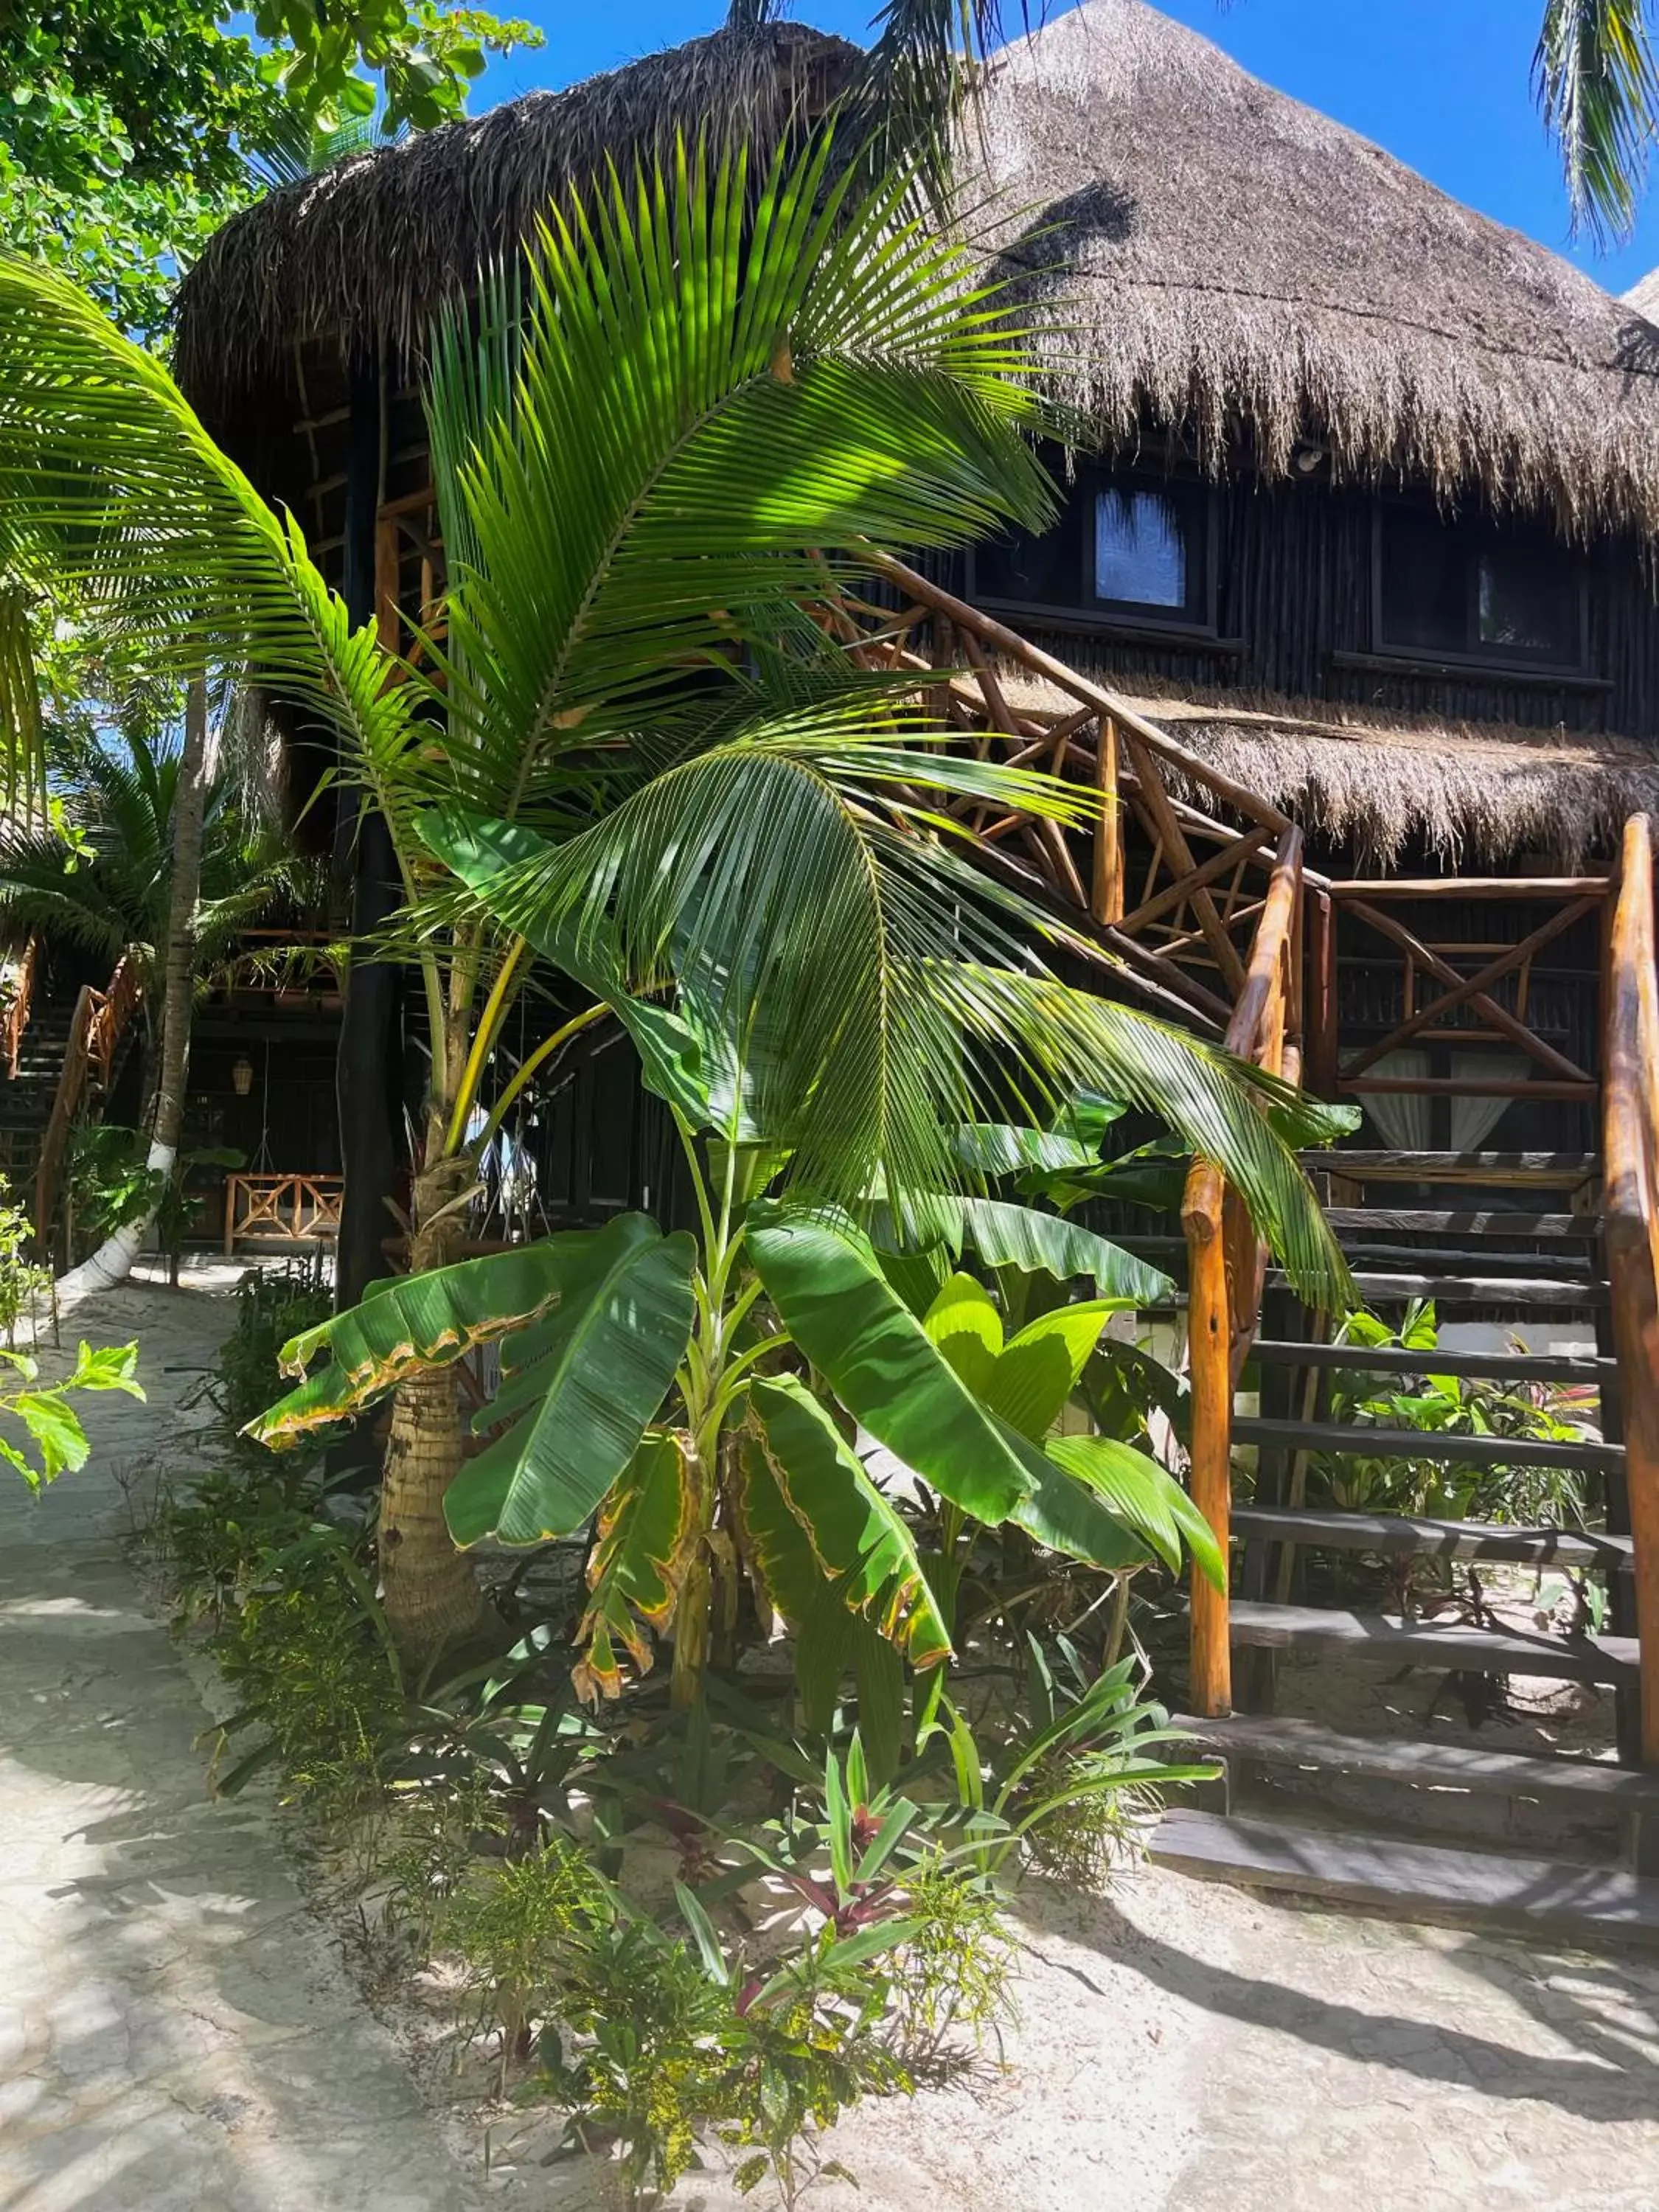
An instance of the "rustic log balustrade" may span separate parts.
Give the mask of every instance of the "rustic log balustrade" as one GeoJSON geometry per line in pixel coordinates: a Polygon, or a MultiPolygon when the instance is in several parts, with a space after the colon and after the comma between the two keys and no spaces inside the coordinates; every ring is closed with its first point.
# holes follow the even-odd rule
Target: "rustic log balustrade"
{"type": "MultiPolygon", "coordinates": [[[[1188,1171],[1182,1216],[1189,1257],[1188,1359],[1191,1389],[1191,1491],[1214,1530],[1224,1561],[1228,1556],[1231,1486],[1231,1459],[1233,1393],[1255,1328],[1263,1279],[1263,1252],[1242,1206],[1215,1167],[1200,1160],[1188,1171]]],[[[1224,1037],[1226,1048],[1273,1073],[1295,1073],[1301,1058],[1300,912],[1303,896],[1302,833],[1291,827],[1279,838],[1270,885],[1255,933],[1243,987],[1224,1037]]],[[[1232,1709],[1228,1595],[1194,1571],[1191,1598],[1191,1698],[1194,1713],[1217,1718],[1232,1709]]]]}
{"type": "Polygon", "coordinates": [[[1641,1664],[1641,1753],[1644,1764],[1659,1769],[1659,980],[1656,976],[1652,836],[1648,817],[1638,815],[1625,827],[1617,902],[1608,940],[1603,1108],[1604,1226],[1626,1455],[1626,1475],[1634,1557],[1634,1599],[1641,1664]]]}
{"type": "Polygon", "coordinates": [[[34,1224],[38,1249],[46,1252],[72,1126],[82,1103],[94,1082],[102,1090],[109,1086],[120,1041],[142,999],[142,984],[135,965],[124,955],[117,964],[106,991],[82,986],[73,1009],[63,1067],[42,1141],[36,1175],[34,1224]]]}
{"type": "Polygon", "coordinates": [[[18,965],[15,988],[0,1035],[0,1050],[3,1051],[9,1079],[15,1080],[19,1072],[22,1037],[30,1018],[40,959],[40,939],[31,935],[18,965]]]}

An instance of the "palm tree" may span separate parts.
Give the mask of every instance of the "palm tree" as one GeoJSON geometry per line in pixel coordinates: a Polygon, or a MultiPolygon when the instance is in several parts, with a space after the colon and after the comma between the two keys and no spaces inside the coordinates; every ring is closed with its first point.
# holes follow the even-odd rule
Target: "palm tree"
{"type": "Polygon", "coordinates": [[[1659,131],[1659,78],[1650,36],[1647,0],[1548,0],[1534,61],[1534,87],[1547,126],[1560,146],[1573,225],[1606,241],[1627,235],[1634,222],[1655,133],[1659,131]]]}
{"type": "MultiPolygon", "coordinates": [[[[1043,926],[973,872],[916,791],[918,717],[901,684],[848,665],[807,617],[881,544],[945,550],[1008,522],[1042,527],[1053,495],[1031,447],[1048,419],[1020,375],[1025,345],[956,250],[911,217],[908,174],[866,195],[833,166],[829,132],[752,178],[739,158],[713,173],[696,156],[552,213],[518,276],[485,291],[479,338],[461,321],[438,334],[426,400],[449,575],[441,623],[400,665],[326,588],[292,519],[275,517],[204,431],[165,374],[58,279],[0,260],[0,496],[11,520],[71,562],[176,665],[240,655],[336,730],[343,755],[391,829],[433,1041],[433,1071],[414,1196],[410,1267],[426,1271],[456,1255],[474,1174],[473,1127],[489,1051],[538,949],[583,986],[584,1001],[542,1046],[695,969],[770,1105],[788,1110],[797,1191],[828,1198],[884,1186],[896,1204],[956,1175],[944,1133],[985,1105],[999,1066],[1025,1064],[1045,1090],[1103,1088],[1158,1110],[1235,1182],[1294,1273],[1328,1300],[1342,1271],[1304,1178],[1257,1108],[1250,1079],[1191,1040],[1118,1007],[1065,992],[1036,966],[1022,933],[1043,926]],[[502,933],[439,863],[458,826],[479,820],[535,830],[554,857],[502,933]]],[[[428,1652],[477,1620],[477,1587],[441,1516],[461,1447],[452,1376],[412,1372],[395,1394],[379,1524],[386,1613],[405,1650],[428,1652]]],[[[939,755],[926,773],[994,805],[1073,818],[1078,794],[1023,772],[939,755]]]]}
{"type": "MultiPolygon", "coordinates": [[[[142,1096],[148,1117],[159,1082],[165,975],[174,896],[178,817],[188,780],[185,730],[150,731],[136,722],[117,735],[86,745],[52,777],[60,808],[50,824],[10,822],[0,830],[0,939],[18,945],[34,934],[88,955],[106,973],[125,957],[141,981],[142,1096]]],[[[230,768],[222,762],[202,776],[200,876],[192,915],[196,959],[191,981],[223,955],[235,938],[276,903],[301,892],[297,863],[270,826],[249,821],[240,810],[230,768]]]]}
{"type": "MultiPolygon", "coordinates": [[[[191,1003],[199,978],[243,929],[276,903],[303,896],[300,867],[271,825],[249,817],[239,805],[235,778],[227,760],[208,767],[206,699],[199,686],[186,696],[181,729],[155,732],[133,716],[124,731],[83,740],[53,773],[55,814],[15,813],[0,831],[0,938],[18,945],[33,934],[91,956],[106,974],[125,958],[140,981],[142,1119],[153,1133],[151,1165],[165,1172],[176,1157],[182,1123],[191,1003]]],[[[148,1224],[131,1224],[66,1279],[71,1288],[112,1283],[130,1267],[148,1224]]]]}

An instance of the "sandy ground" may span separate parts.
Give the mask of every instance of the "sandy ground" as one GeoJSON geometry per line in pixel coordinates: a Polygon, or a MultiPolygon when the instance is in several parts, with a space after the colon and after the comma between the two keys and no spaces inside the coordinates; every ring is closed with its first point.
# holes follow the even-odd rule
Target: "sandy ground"
{"type": "MultiPolygon", "coordinates": [[[[546,2124],[476,2103],[473,2069],[441,2063],[406,2008],[385,2027],[370,2014],[341,1967],[343,1925],[321,1919],[264,1808],[206,1798],[203,1679],[146,1607],[122,1545],[130,1522],[121,1480],[156,1452],[176,1468],[193,1445],[174,1408],[227,1317],[222,1300],[136,1285],[82,1310],[64,1333],[141,1339],[150,1406],[98,1406],[94,1463],[33,1509],[20,1492],[0,1490],[0,2208],[33,2212],[463,2212],[489,2203],[544,2212],[597,2212],[612,2199],[604,2168],[544,2164],[546,2124]]],[[[1352,2212],[1445,2212],[1539,2206],[1566,2212],[1659,2212],[1659,1963],[1540,1952],[1512,1939],[1407,1927],[1262,1899],[1147,1869],[1098,1899],[1033,1884],[1018,1914],[1020,2018],[1003,2047],[951,2086],[857,2112],[825,2145],[861,2185],[820,2181],[805,2200],[820,2212],[1197,2212],[1340,2207],[1352,2212]]],[[[676,2212],[733,2212],[741,2200],[716,2171],[686,2177],[676,2212]]],[[[213,1267],[191,1279],[205,1289],[229,1279],[213,1267]]]]}

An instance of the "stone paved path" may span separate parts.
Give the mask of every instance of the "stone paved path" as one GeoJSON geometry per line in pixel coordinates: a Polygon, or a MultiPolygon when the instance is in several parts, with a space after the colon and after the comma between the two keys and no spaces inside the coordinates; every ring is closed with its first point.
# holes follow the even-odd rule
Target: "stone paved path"
{"type": "Polygon", "coordinates": [[[119,1398],[88,1401],[94,1459],[34,1504],[6,1468],[0,1484],[0,2204],[9,2212],[463,2212],[475,2202],[391,2043],[354,1998],[256,1806],[210,1802],[198,1739],[209,1717],[170,1637],[147,1613],[120,1545],[128,1518],[118,1475],[188,1434],[176,1401],[203,1362],[230,1317],[225,1297],[135,1285],[84,1304],[64,1330],[106,1342],[138,1336],[149,1405],[119,1398]]]}

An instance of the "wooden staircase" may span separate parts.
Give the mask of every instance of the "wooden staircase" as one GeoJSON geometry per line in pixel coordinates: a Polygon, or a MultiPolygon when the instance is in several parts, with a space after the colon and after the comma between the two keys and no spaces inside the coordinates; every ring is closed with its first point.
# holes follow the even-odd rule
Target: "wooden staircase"
{"type": "MultiPolygon", "coordinates": [[[[1424,1917],[1486,1920],[1564,1941],[1659,1943],[1659,1462],[1653,1455],[1659,1380],[1654,1108],[1659,1098],[1659,1019],[1654,1012],[1653,885],[1648,825],[1628,828],[1603,978],[1607,1073],[1592,1103],[1601,1148],[1573,1153],[1335,1151],[1307,1158],[1367,1309],[1396,1322],[1413,1300],[1432,1299],[1441,1327],[1477,1318],[1497,1347],[1431,1350],[1329,1342],[1327,1319],[1301,1313],[1273,1270],[1256,1271],[1199,1169],[1188,1187],[1195,1494],[1235,1547],[1230,1592],[1194,1591],[1189,1740],[1223,1764],[1222,1805],[1171,1808],[1156,1832],[1153,1856],[1190,1875],[1424,1917]],[[1605,1527],[1528,1527],[1362,1510],[1306,1497],[1310,1461],[1336,1476],[1359,1460],[1570,1471],[1584,1478],[1605,1527]],[[1336,1374],[1374,1378],[1377,1392],[1431,1373],[1517,1386],[1590,1385],[1598,1392],[1602,1436],[1562,1443],[1334,1419],[1328,1389],[1336,1374]],[[1586,1686],[1606,1693],[1607,1740],[1589,1755],[1502,1747],[1506,1677],[1586,1686]],[[1598,1577],[1608,1594],[1604,1631],[1497,1614],[1487,1600],[1505,1569],[1598,1577]],[[1415,1560],[1474,1579],[1462,1618],[1449,1603],[1388,1611],[1348,1609],[1334,1578],[1356,1558],[1400,1571],[1415,1560]],[[1362,1674],[1386,1685],[1389,1732],[1334,1724],[1280,1709],[1362,1674]],[[1440,1715],[1449,1688],[1481,1727],[1480,1744],[1457,1740],[1440,1715]],[[1234,1503],[1240,1447],[1256,1456],[1248,1502],[1234,1503]],[[1205,1257],[1231,1243],[1231,1266],[1205,1288],[1205,1257]],[[1520,1348],[1553,1329],[1579,1342],[1553,1352],[1520,1348]],[[1255,1381],[1260,1410],[1239,1411],[1237,1386],[1255,1381]],[[1277,1325],[1255,1334],[1263,1293],[1277,1325]]],[[[1335,1066],[1339,1096],[1343,1066],[1376,1065],[1376,1049],[1335,1066]]]]}
{"type": "MultiPolygon", "coordinates": [[[[1606,1528],[1534,1528],[1344,1510],[1304,1494],[1307,1458],[1399,1449],[1466,1467],[1492,1455],[1483,1437],[1346,1436],[1322,1407],[1322,1383],[1359,1360],[1328,1341],[1340,1316],[1302,1313],[1217,1170],[1200,1164],[1187,1181],[1179,1238],[1145,1240],[1160,1266],[1186,1258],[1192,1492],[1232,1557],[1231,1588],[1193,1587],[1188,1732],[1225,1763],[1226,1808],[1170,1810],[1154,1855],[1194,1874],[1462,1918],[1476,1914],[1579,1938],[1659,1939],[1659,1011],[1649,824],[1630,823],[1617,868],[1577,876],[1342,879],[1305,865],[1301,832],[1281,809],[1212,766],[1127,701],[902,562],[880,562],[882,602],[843,601],[832,627],[869,667],[914,670],[930,706],[974,751],[1091,787],[1098,811],[1067,824],[940,794],[984,869],[1056,915],[1071,968],[1325,1099],[1358,1103],[1379,1127],[1413,1099],[1423,1129],[1407,1145],[1310,1156],[1363,1304],[1385,1318],[1431,1297],[1443,1323],[1483,1322],[1501,1346],[1436,1352],[1435,1372],[1597,1387],[1603,1439],[1549,1446],[1546,1465],[1571,1467],[1605,1493],[1606,1528]],[[1426,1723],[1407,1738],[1279,1715],[1304,1660],[1352,1670],[1467,1691],[1520,1674],[1610,1690],[1619,1719],[1598,1759],[1457,1742],[1426,1723]],[[1604,1576],[1611,1595],[1606,1633],[1345,1607],[1332,1592],[1335,1564],[1360,1558],[1492,1577],[1542,1566],[1604,1576]],[[1452,1141],[1472,1093],[1502,1106],[1525,1152],[1452,1141]],[[1560,1816],[1565,1832],[1536,1837],[1533,1808],[1560,1816]],[[1565,1332],[1573,1349],[1510,1350],[1565,1332]],[[1463,1815],[1516,1816],[1497,1836],[1463,1815]],[[1262,1384],[1255,1411],[1237,1403],[1251,1378],[1262,1384]],[[1235,1449],[1258,1460],[1253,1489],[1235,1449]]],[[[1421,1355],[1373,1352],[1364,1361],[1377,1376],[1422,1373],[1421,1355]]],[[[1511,1442],[1498,1463],[1516,1468],[1530,1455],[1511,1442]]]]}

